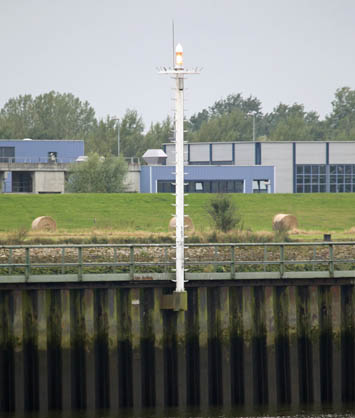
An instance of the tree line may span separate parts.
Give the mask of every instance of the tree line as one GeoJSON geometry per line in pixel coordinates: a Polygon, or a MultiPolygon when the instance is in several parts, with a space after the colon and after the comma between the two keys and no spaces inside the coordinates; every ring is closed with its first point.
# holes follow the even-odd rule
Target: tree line
{"type": "MultiPolygon", "coordinates": [[[[84,139],[86,153],[95,153],[102,156],[117,156],[117,146],[118,128],[120,132],[120,150],[123,157],[140,157],[148,148],[159,148],[173,137],[173,120],[169,117],[160,122],[152,123],[147,132],[141,115],[134,109],[128,109],[118,123],[115,118],[108,116],[103,119],[97,118],[93,107],[86,101],[82,101],[70,93],[60,93],[52,91],[35,97],[25,95],[9,99],[0,111],[0,139],[21,139],[25,138],[42,139],[84,139]]],[[[305,110],[304,105],[296,103],[291,105],[281,103],[269,113],[263,113],[261,100],[251,96],[245,98],[239,93],[230,95],[223,99],[217,101],[211,106],[199,112],[186,121],[186,139],[191,142],[250,141],[253,135],[253,117],[255,117],[256,139],[262,141],[338,141],[355,140],[355,91],[348,87],[342,87],[335,92],[331,113],[322,120],[317,112],[305,110]]]]}

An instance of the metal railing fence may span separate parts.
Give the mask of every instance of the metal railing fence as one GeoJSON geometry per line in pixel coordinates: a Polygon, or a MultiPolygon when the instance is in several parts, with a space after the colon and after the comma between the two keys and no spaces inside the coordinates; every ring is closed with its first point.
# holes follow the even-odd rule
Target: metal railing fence
{"type": "Polygon", "coordinates": [[[27,157],[0,157],[0,163],[3,164],[8,164],[9,166],[17,164],[48,164],[52,165],[61,164],[66,164],[75,163],[75,158],[71,157],[56,158],[52,159],[46,156],[42,157],[36,156],[29,156],[27,157]]]}
{"type": "MultiPolygon", "coordinates": [[[[15,278],[20,281],[38,280],[42,281],[59,280],[80,281],[88,278],[103,280],[111,278],[123,280],[148,279],[170,280],[174,278],[175,254],[174,244],[85,244],[80,245],[10,245],[0,246],[0,281],[10,281],[15,278]]],[[[190,279],[218,278],[231,279],[260,277],[271,278],[304,277],[355,277],[355,242],[314,242],[310,243],[230,243],[216,244],[187,244],[185,266],[187,270],[186,277],[190,279]]]]}

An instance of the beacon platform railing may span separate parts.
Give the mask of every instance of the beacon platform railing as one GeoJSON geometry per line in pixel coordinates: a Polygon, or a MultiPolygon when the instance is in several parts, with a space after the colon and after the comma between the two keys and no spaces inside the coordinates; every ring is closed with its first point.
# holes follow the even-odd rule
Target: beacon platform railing
{"type": "MultiPolygon", "coordinates": [[[[0,246],[0,283],[47,282],[115,281],[152,280],[174,280],[175,249],[173,244],[91,244],[87,245],[12,245],[0,246]]],[[[314,242],[310,243],[234,243],[212,244],[188,244],[185,252],[186,256],[185,264],[187,280],[209,280],[315,278],[355,278],[355,242],[314,242]]]]}

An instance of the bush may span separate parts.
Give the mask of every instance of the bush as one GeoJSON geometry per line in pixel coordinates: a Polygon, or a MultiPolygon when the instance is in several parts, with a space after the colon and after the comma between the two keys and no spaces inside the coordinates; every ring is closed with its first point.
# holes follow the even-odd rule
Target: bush
{"type": "Polygon", "coordinates": [[[216,229],[227,232],[235,228],[241,229],[241,223],[242,219],[239,213],[238,214],[238,209],[232,200],[230,196],[221,194],[213,197],[210,201],[207,210],[212,219],[215,224],[216,229]]]}
{"type": "Polygon", "coordinates": [[[119,193],[125,191],[124,180],[128,167],[122,156],[118,157],[119,158],[111,156],[104,158],[95,153],[90,155],[87,161],[72,164],[71,169],[66,186],[66,191],[74,193],[119,193]]]}

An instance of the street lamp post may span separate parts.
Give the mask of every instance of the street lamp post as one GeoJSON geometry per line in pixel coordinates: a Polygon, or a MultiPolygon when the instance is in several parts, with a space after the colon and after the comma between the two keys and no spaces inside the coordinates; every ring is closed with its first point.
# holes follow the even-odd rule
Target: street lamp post
{"type": "Polygon", "coordinates": [[[118,136],[117,137],[117,155],[119,158],[120,152],[120,119],[118,118],[114,118],[111,120],[116,121],[117,121],[118,136]]]}
{"type": "Polygon", "coordinates": [[[257,113],[253,112],[253,142],[255,142],[256,138],[256,114],[257,113]]]}
{"type": "Polygon", "coordinates": [[[252,112],[246,113],[247,116],[252,116],[253,120],[252,131],[252,139],[254,143],[256,140],[256,111],[254,111],[252,112]]]}

